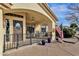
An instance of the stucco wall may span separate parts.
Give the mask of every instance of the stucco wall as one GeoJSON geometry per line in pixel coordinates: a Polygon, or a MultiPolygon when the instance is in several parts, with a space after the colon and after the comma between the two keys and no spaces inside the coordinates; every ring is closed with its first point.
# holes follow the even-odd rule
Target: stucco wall
{"type": "Polygon", "coordinates": [[[1,8],[0,11],[0,55],[4,54],[3,53],[3,40],[4,36],[3,33],[4,35],[3,30],[4,32],[3,25],[3,12],[1,8]]]}

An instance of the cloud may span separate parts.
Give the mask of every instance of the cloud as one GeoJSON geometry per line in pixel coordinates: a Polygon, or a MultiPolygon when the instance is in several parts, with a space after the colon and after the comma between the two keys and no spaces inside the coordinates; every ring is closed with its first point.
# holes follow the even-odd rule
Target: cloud
{"type": "Polygon", "coordinates": [[[66,11],[68,9],[64,6],[60,6],[59,9],[61,11],[66,11]]]}
{"type": "Polygon", "coordinates": [[[79,13],[75,13],[76,16],[79,17],[79,13]]]}
{"type": "Polygon", "coordinates": [[[66,9],[65,5],[60,5],[58,6],[52,6],[50,7],[52,11],[53,11],[53,10],[62,12],[67,11],[67,7],[66,9]]]}
{"type": "MultiPolygon", "coordinates": [[[[69,4],[51,4],[51,6],[49,5],[51,9],[57,17],[59,21],[57,22],[61,23],[59,24],[64,23],[64,25],[69,25],[69,22],[65,20],[65,15],[66,17],[65,13],[69,13],[70,10],[67,9],[67,5],[69,4]]],[[[78,15],[78,14],[77,13],[77,15],[78,15]]]]}

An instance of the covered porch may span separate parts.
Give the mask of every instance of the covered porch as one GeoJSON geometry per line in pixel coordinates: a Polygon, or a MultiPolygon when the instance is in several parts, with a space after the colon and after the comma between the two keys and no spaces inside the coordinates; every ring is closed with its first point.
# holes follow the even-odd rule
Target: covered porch
{"type": "Polygon", "coordinates": [[[2,41],[1,42],[2,45],[0,46],[3,47],[1,51],[1,53],[3,53],[2,51],[6,51],[7,49],[18,48],[20,46],[26,45],[39,42],[39,41],[43,39],[47,39],[47,36],[48,38],[51,33],[51,39],[54,40],[55,38],[55,20],[54,15],[52,18],[52,16],[49,11],[50,10],[45,9],[48,7],[43,6],[46,4],[17,4],[16,3],[12,4],[8,5],[10,4],[1,4],[2,8],[1,10],[0,8],[0,15],[1,15],[0,19],[1,17],[0,22],[1,20],[0,24],[1,28],[0,27],[0,32],[2,35],[0,37],[2,41]],[[6,7],[7,6],[9,7],[6,7]]]}
{"type": "Polygon", "coordinates": [[[12,10],[10,12],[8,11],[4,11],[4,23],[5,27],[4,25],[5,30],[4,39],[4,45],[5,47],[4,51],[8,49],[17,48],[20,46],[27,45],[40,42],[42,40],[46,40],[49,36],[50,34],[52,37],[52,32],[54,32],[54,29],[52,27],[52,21],[44,15],[38,12],[32,10],[20,9],[16,9],[12,10]]]}

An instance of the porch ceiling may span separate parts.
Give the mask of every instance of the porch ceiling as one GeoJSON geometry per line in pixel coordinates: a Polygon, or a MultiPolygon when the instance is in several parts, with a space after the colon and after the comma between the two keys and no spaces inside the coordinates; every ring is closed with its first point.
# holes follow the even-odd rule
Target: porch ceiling
{"type": "Polygon", "coordinates": [[[26,14],[26,19],[27,17],[26,22],[28,24],[40,24],[38,23],[42,24],[46,24],[51,23],[51,20],[49,18],[42,14],[38,12],[32,10],[22,9],[14,9],[10,11],[6,11],[5,9],[4,13],[12,13],[21,15],[26,14]]]}
{"type": "Polygon", "coordinates": [[[9,4],[12,11],[12,9],[26,9],[36,11],[44,15],[49,18],[49,21],[50,19],[53,23],[53,19],[55,22],[56,18],[55,16],[54,13],[50,12],[49,7],[46,5],[48,4],[42,3],[37,4],[39,3],[11,3],[13,4],[9,4]]]}
{"type": "Polygon", "coordinates": [[[45,16],[39,13],[35,12],[28,12],[27,14],[27,18],[30,18],[26,20],[28,21],[25,22],[30,23],[38,24],[41,23],[39,24],[44,23],[50,23],[51,21],[45,16]]]}

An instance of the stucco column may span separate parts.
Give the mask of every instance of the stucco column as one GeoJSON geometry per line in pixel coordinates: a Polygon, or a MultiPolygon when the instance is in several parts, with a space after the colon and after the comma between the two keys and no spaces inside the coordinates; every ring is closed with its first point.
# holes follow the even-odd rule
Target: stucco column
{"type": "Polygon", "coordinates": [[[3,12],[1,8],[0,10],[0,55],[3,55],[3,43],[4,33],[3,30],[4,32],[3,25],[3,12]]]}
{"type": "Polygon", "coordinates": [[[40,24],[36,24],[35,27],[35,33],[38,32],[42,31],[41,30],[41,25],[40,24]]]}
{"type": "Polygon", "coordinates": [[[25,42],[26,38],[26,14],[24,14],[23,25],[23,39],[25,42]]]}
{"type": "Polygon", "coordinates": [[[52,30],[52,41],[55,40],[55,22],[53,21],[51,25],[53,26],[51,26],[52,30]]]}
{"type": "Polygon", "coordinates": [[[14,41],[13,40],[13,18],[11,17],[9,18],[10,26],[10,42],[14,41]]]}

